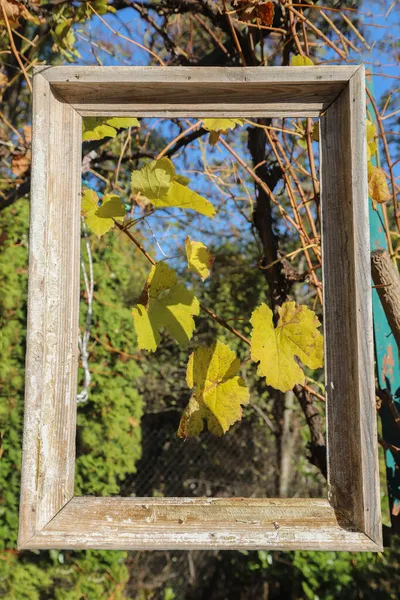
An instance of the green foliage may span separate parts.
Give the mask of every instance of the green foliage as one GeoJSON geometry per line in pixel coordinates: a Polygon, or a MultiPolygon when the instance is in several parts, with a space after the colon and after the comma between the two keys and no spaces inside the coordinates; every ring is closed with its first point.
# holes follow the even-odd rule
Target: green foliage
{"type": "MultiPolygon", "coordinates": [[[[114,600],[122,600],[124,587],[129,575],[125,562],[126,553],[93,551],[81,552],[24,552],[17,554],[15,550],[18,524],[19,483],[21,454],[24,372],[28,242],[27,238],[28,204],[24,198],[0,213],[0,302],[2,355],[0,370],[0,597],[12,600],[38,600],[50,598],[57,600],[101,599],[113,596],[114,600]]],[[[94,268],[98,301],[94,307],[94,333],[103,343],[92,342],[91,363],[100,373],[93,373],[89,400],[78,410],[78,428],[77,493],[115,494],[119,492],[119,479],[129,472],[134,472],[135,464],[141,453],[140,421],[142,410],[141,398],[135,388],[135,382],[140,372],[135,362],[126,355],[111,351],[110,347],[121,347],[126,353],[135,352],[135,335],[129,308],[137,291],[132,283],[127,263],[137,259],[117,236],[110,235],[106,246],[100,242],[92,242],[96,248],[94,268]],[[105,269],[110,277],[103,277],[105,269]]]]}
{"type": "MultiPolygon", "coordinates": [[[[77,444],[78,456],[76,464],[76,494],[110,495],[119,493],[119,482],[126,474],[135,472],[135,463],[141,454],[140,420],[142,413],[142,402],[134,384],[141,372],[134,358],[136,347],[136,337],[130,310],[133,298],[137,296],[136,281],[130,276],[132,261],[136,263],[138,273],[143,266],[143,262],[128,241],[116,234],[110,234],[106,241],[91,239],[95,288],[92,331],[95,338],[91,343],[89,361],[92,379],[88,401],[79,404],[78,417],[77,444]]],[[[81,326],[84,327],[85,311],[81,309],[81,326]]],[[[86,250],[82,247],[83,256],[86,250]]]]}
{"type": "Polygon", "coordinates": [[[0,468],[0,548],[15,546],[16,541],[18,518],[19,471],[21,456],[20,438],[22,429],[22,418],[24,379],[23,366],[25,350],[25,331],[27,284],[27,266],[28,248],[27,235],[28,207],[26,200],[20,200],[11,207],[0,213],[0,284],[1,344],[2,348],[0,366],[0,449],[1,453],[0,468]]]}

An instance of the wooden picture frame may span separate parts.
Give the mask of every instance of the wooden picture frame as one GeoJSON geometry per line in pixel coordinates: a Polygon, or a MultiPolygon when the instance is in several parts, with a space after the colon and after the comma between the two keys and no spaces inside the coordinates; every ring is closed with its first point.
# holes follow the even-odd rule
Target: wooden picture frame
{"type": "Polygon", "coordinates": [[[34,70],[33,130],[26,391],[19,540],[19,549],[69,548],[126,549],[243,549],[380,551],[382,547],[373,355],[367,183],[365,77],[363,67],[168,68],[158,67],[41,67],[34,70]],[[328,469],[328,499],[164,498],[74,497],[74,481],[78,340],[81,164],[82,117],[89,116],[214,117],[320,117],[321,176],[328,469]]]}

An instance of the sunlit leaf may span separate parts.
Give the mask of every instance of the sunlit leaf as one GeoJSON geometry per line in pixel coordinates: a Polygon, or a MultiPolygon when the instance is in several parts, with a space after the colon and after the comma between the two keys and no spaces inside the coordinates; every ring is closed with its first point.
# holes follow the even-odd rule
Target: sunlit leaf
{"type": "Polygon", "coordinates": [[[291,66],[314,66],[313,62],[309,57],[300,55],[293,55],[291,61],[291,66]]]}
{"type": "Polygon", "coordinates": [[[118,132],[117,130],[130,127],[140,127],[140,124],[137,118],[133,117],[129,118],[115,117],[110,118],[104,117],[85,117],[83,120],[83,141],[87,141],[100,140],[106,138],[106,137],[115,138],[118,132]]]}
{"type": "Polygon", "coordinates": [[[244,381],[238,374],[240,367],[240,362],[233,351],[226,345],[218,341],[211,346],[198,348],[190,355],[187,368],[187,383],[190,388],[194,388],[192,397],[181,418],[177,436],[185,438],[198,435],[203,430],[203,420],[207,420],[208,429],[216,435],[221,436],[237,421],[242,418],[242,410],[241,405],[246,405],[249,401],[249,392],[244,381]]]}
{"type": "Polygon", "coordinates": [[[379,203],[383,203],[390,199],[391,195],[388,185],[386,176],[383,169],[373,166],[369,162],[368,167],[368,187],[369,195],[373,201],[379,203]]]}
{"type": "Polygon", "coordinates": [[[205,245],[201,242],[191,241],[190,236],[188,236],[185,241],[186,252],[189,270],[198,274],[203,281],[210,275],[210,269],[214,263],[214,258],[205,245]]]}
{"type": "Polygon", "coordinates": [[[80,58],[80,54],[74,47],[76,40],[73,28],[74,19],[70,18],[68,19],[62,18],[51,32],[51,33],[56,45],[55,50],[59,50],[69,61],[74,56],[80,58]]]}
{"type": "Polygon", "coordinates": [[[369,162],[376,152],[377,150],[377,145],[375,139],[377,135],[376,125],[371,121],[367,119],[366,124],[367,149],[367,159],[369,162]]]}
{"type": "Polygon", "coordinates": [[[235,129],[236,125],[241,126],[244,124],[244,119],[214,118],[207,118],[203,120],[203,127],[208,131],[226,132],[231,129],[235,129]]]}
{"type": "Polygon", "coordinates": [[[100,237],[109,231],[114,225],[114,218],[121,221],[126,212],[123,202],[119,197],[113,194],[104,195],[101,206],[99,206],[99,199],[95,191],[90,189],[86,188],[83,194],[82,199],[81,209],[85,219],[87,227],[98,237],[100,237]]]}
{"type": "Polygon", "coordinates": [[[212,218],[215,216],[215,209],[212,203],[202,196],[174,180],[171,184],[166,200],[162,199],[156,202],[155,206],[160,207],[167,206],[176,207],[193,210],[205,216],[212,218]]]}
{"type": "Polygon", "coordinates": [[[165,328],[178,343],[184,346],[188,344],[193,334],[195,325],[193,316],[198,315],[200,309],[198,299],[184,285],[177,283],[176,273],[163,262],[152,267],[138,304],[132,311],[136,331],[138,338],[138,348],[152,352],[156,350],[161,338],[159,330],[165,328]]]}
{"type": "Polygon", "coordinates": [[[305,378],[303,371],[294,357],[299,357],[303,364],[313,369],[317,369],[323,365],[323,336],[318,330],[320,323],[314,312],[305,306],[298,305],[294,302],[286,302],[279,309],[279,320],[276,328],[274,327],[272,310],[263,303],[254,310],[251,319],[253,330],[251,341],[251,355],[252,361],[259,362],[258,374],[265,377],[267,384],[283,392],[289,391],[297,384],[304,384],[305,378]]]}
{"type": "Polygon", "coordinates": [[[158,160],[153,161],[141,169],[133,171],[131,178],[133,192],[139,192],[152,202],[153,205],[158,208],[165,207],[178,207],[182,209],[189,209],[194,210],[208,217],[213,217],[215,213],[214,205],[205,198],[188,188],[186,184],[187,181],[185,177],[183,185],[181,176],[176,175],[174,167],[170,159],[165,157],[158,160]]]}
{"type": "Polygon", "coordinates": [[[107,137],[113,138],[116,136],[117,132],[115,128],[105,124],[103,119],[95,118],[89,118],[88,120],[84,119],[84,124],[85,130],[82,136],[82,141],[88,141],[99,140],[103,139],[107,137]]]}
{"type": "Polygon", "coordinates": [[[179,174],[176,174],[174,180],[182,185],[183,185],[187,186],[190,182],[190,180],[189,178],[179,174]]]}
{"type": "Polygon", "coordinates": [[[375,138],[377,134],[376,126],[373,122],[368,119],[366,121],[366,133],[367,141],[369,142],[375,139],[375,138]]]}
{"type": "Polygon", "coordinates": [[[111,194],[108,194],[103,197],[102,205],[98,209],[96,215],[101,218],[110,218],[125,217],[126,211],[124,204],[119,196],[111,194]]]}
{"type": "Polygon", "coordinates": [[[155,160],[141,169],[133,171],[131,175],[132,191],[140,192],[155,204],[155,206],[159,206],[154,201],[160,201],[166,198],[175,175],[175,170],[171,160],[165,157],[158,160],[155,160]]]}
{"type": "Polygon", "coordinates": [[[137,118],[132,117],[132,118],[117,117],[113,117],[106,120],[106,124],[115,128],[118,129],[133,127],[140,127],[140,124],[137,118]]]}

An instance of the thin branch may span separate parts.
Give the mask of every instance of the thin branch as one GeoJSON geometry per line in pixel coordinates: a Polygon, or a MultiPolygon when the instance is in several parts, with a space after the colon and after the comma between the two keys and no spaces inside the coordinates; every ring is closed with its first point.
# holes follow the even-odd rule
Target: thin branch
{"type": "Polygon", "coordinates": [[[32,94],[32,85],[28,75],[25,68],[23,64],[19,53],[15,45],[15,44],[8,18],[5,8],[4,0],[0,0],[1,4],[1,8],[6,27],[10,43],[11,48],[16,59],[24,75],[27,84],[31,94],[32,94]]]}

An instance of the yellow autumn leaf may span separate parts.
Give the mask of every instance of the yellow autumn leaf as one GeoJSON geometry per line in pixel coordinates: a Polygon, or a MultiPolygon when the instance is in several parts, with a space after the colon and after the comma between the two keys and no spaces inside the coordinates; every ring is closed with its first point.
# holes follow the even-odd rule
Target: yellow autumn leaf
{"type": "Polygon", "coordinates": [[[293,55],[291,61],[291,66],[314,66],[313,62],[309,57],[300,55],[293,55]]]}
{"type": "Polygon", "coordinates": [[[377,150],[377,145],[375,141],[376,135],[377,137],[377,132],[375,124],[371,121],[367,119],[366,122],[366,126],[367,148],[367,160],[369,161],[376,152],[377,150]]]}
{"type": "Polygon", "coordinates": [[[101,206],[99,206],[99,200],[96,191],[86,188],[83,194],[82,199],[81,209],[84,216],[87,227],[98,237],[100,237],[109,231],[114,225],[114,219],[121,221],[126,213],[124,205],[120,197],[113,194],[107,194],[103,197],[101,206]]]}
{"type": "Polygon", "coordinates": [[[214,259],[213,255],[208,250],[206,246],[201,242],[191,241],[190,236],[188,236],[185,241],[186,252],[189,270],[198,274],[203,281],[210,275],[210,269],[213,265],[214,259]]]}
{"type": "Polygon", "coordinates": [[[175,173],[175,170],[171,160],[165,157],[158,160],[153,161],[141,169],[133,171],[131,175],[132,191],[142,193],[156,208],[169,207],[175,207],[187,210],[194,210],[199,213],[212,218],[215,214],[215,210],[213,204],[205,198],[192,190],[186,185],[190,182],[185,178],[183,178],[175,173]]]}
{"type": "Polygon", "coordinates": [[[165,157],[158,160],[153,161],[139,170],[134,170],[131,175],[131,182],[133,191],[139,192],[149,199],[156,206],[158,206],[158,202],[164,199],[166,200],[171,184],[175,176],[175,170],[173,164],[169,158],[165,157]]]}
{"type": "Polygon", "coordinates": [[[303,305],[298,305],[294,302],[286,302],[279,309],[279,320],[276,328],[274,327],[272,310],[266,305],[262,304],[254,310],[251,319],[253,330],[251,341],[251,356],[252,360],[259,363],[257,374],[265,377],[267,384],[283,392],[289,391],[297,384],[304,384],[305,376],[295,357],[299,358],[303,364],[313,369],[317,369],[323,365],[323,336],[318,330],[320,323],[314,312],[303,305]]]}
{"type": "Polygon", "coordinates": [[[375,139],[377,132],[376,127],[374,123],[368,119],[366,121],[366,131],[367,141],[369,142],[375,139]]]}
{"type": "Polygon", "coordinates": [[[190,355],[187,368],[187,383],[190,388],[194,388],[192,396],[181,418],[178,431],[178,436],[183,438],[196,436],[203,430],[203,420],[207,420],[208,430],[215,435],[222,436],[234,423],[242,418],[242,410],[241,405],[246,405],[249,401],[249,392],[244,381],[238,374],[240,367],[240,362],[233,351],[226,345],[218,341],[211,346],[198,348],[190,355]]]}
{"type": "Polygon", "coordinates": [[[114,117],[110,118],[106,117],[85,117],[83,120],[83,133],[82,140],[85,141],[101,140],[107,137],[115,138],[119,129],[131,127],[140,127],[140,124],[137,118],[133,117],[128,118],[114,117]]]}
{"type": "Polygon", "coordinates": [[[387,201],[391,198],[391,194],[388,185],[385,173],[384,173],[383,169],[373,166],[369,162],[368,167],[368,189],[369,195],[373,201],[379,203],[383,203],[387,201]]]}
{"type": "Polygon", "coordinates": [[[244,119],[212,118],[207,119],[203,119],[202,123],[205,130],[210,131],[209,141],[213,147],[218,141],[221,133],[226,133],[230,130],[234,130],[236,126],[243,126],[244,122],[244,119]]]}
{"type": "Polygon", "coordinates": [[[187,210],[193,210],[212,219],[215,215],[215,208],[211,202],[185,185],[183,185],[177,181],[172,181],[167,198],[157,202],[156,206],[160,207],[167,206],[176,207],[187,210]]]}
{"type": "Polygon", "coordinates": [[[218,132],[226,132],[231,129],[235,129],[236,126],[243,126],[244,122],[244,119],[215,118],[207,118],[202,121],[204,129],[211,132],[213,131],[218,132]]]}
{"type": "Polygon", "coordinates": [[[193,316],[198,315],[200,308],[199,303],[193,292],[189,290],[182,284],[178,284],[175,271],[162,262],[153,265],[138,303],[132,310],[135,327],[138,338],[138,348],[152,352],[156,350],[161,338],[159,331],[163,328],[167,329],[176,342],[184,346],[191,340],[195,326],[193,316]]]}

